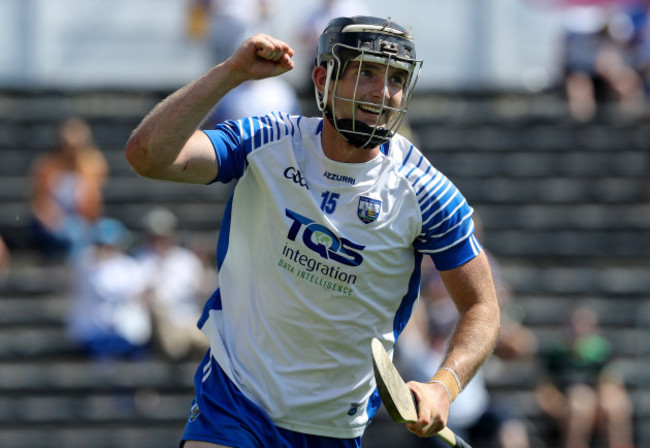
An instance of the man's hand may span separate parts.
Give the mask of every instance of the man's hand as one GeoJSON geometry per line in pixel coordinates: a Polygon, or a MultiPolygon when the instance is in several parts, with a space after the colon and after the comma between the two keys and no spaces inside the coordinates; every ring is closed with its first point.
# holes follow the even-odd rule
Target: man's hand
{"type": "Polygon", "coordinates": [[[292,59],[294,52],[292,48],[285,42],[264,34],[258,34],[246,40],[226,62],[230,67],[232,74],[238,77],[241,82],[248,80],[261,79],[280,75],[294,68],[294,63],[292,59]]]}
{"type": "Polygon", "coordinates": [[[436,383],[421,383],[412,381],[407,384],[415,396],[418,403],[418,421],[410,424],[406,424],[406,428],[414,434],[420,437],[431,437],[443,429],[447,424],[450,405],[449,397],[444,387],[436,383]]]}

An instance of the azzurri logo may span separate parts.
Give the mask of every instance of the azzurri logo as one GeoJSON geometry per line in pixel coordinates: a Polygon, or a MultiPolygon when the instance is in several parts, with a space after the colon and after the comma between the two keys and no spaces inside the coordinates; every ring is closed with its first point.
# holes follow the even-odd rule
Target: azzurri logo
{"type": "Polygon", "coordinates": [[[287,167],[284,172],[284,177],[291,180],[295,183],[302,187],[304,187],[309,190],[306,179],[298,169],[294,167],[287,167]]]}
{"type": "Polygon", "coordinates": [[[325,171],[324,173],[324,177],[330,180],[355,185],[356,181],[356,179],[343,175],[341,175],[329,172],[330,171],[325,171]]]}
{"type": "Polygon", "coordinates": [[[322,258],[332,260],[350,266],[359,266],[363,260],[361,253],[365,246],[357,244],[345,238],[339,236],[323,225],[288,209],[285,209],[287,217],[291,219],[292,223],[287,236],[291,241],[295,241],[300,237],[307,248],[320,255],[322,258]]]}

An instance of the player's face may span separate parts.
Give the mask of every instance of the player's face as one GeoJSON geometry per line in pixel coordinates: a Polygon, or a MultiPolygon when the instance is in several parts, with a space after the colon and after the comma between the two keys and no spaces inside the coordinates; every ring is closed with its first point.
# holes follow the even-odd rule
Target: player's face
{"type": "Polygon", "coordinates": [[[382,126],[389,122],[392,111],[383,109],[381,104],[398,109],[402,100],[404,86],[408,78],[408,71],[378,63],[350,61],[347,66],[342,76],[338,81],[334,94],[336,103],[334,107],[337,118],[351,118],[365,123],[372,126],[382,126]],[[355,102],[340,99],[355,99],[355,102]]]}

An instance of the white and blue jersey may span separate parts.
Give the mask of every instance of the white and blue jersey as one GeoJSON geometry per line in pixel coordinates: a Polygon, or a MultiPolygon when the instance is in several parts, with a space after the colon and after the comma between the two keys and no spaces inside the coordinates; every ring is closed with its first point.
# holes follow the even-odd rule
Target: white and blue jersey
{"type": "Polygon", "coordinates": [[[210,340],[211,354],[238,388],[267,413],[277,426],[298,432],[340,438],[359,437],[380,404],[374,380],[370,352],[371,337],[378,337],[390,352],[413,310],[419,294],[421,257],[429,253],[439,270],[458,267],[476,256],[482,249],[473,235],[472,209],[453,184],[430,164],[410,142],[398,135],[381,147],[381,154],[370,162],[354,164],[335,162],[324,155],[321,143],[322,119],[276,114],[225,123],[207,132],[219,159],[219,183],[239,179],[226,208],[217,251],[220,287],[206,304],[199,325],[210,340]]]}

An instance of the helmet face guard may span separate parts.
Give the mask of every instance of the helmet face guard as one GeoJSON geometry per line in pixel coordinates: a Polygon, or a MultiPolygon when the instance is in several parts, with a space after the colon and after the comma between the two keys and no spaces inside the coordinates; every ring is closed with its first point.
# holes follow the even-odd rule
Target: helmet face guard
{"type": "Polygon", "coordinates": [[[333,19],[320,38],[317,64],[327,66],[327,75],[323,93],[315,89],[318,107],[341,136],[354,146],[366,149],[371,149],[390,140],[401,124],[416,85],[422,61],[415,59],[415,48],[408,32],[403,28],[387,20],[371,17],[357,17],[333,19]],[[397,105],[388,105],[384,95],[381,104],[356,99],[360,76],[364,64],[377,64],[384,65],[384,91],[388,87],[390,66],[405,72],[401,102],[397,105]],[[351,61],[359,62],[352,98],[339,95],[338,82],[351,61]],[[359,105],[381,110],[374,124],[367,124],[354,118],[359,105]],[[341,105],[347,103],[351,105],[352,117],[341,119],[336,114],[337,104],[341,105]],[[331,106],[327,106],[330,93],[331,86],[331,106]]]}

